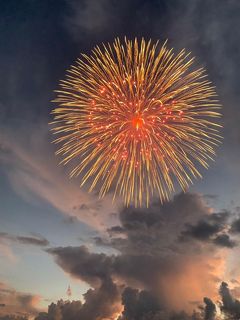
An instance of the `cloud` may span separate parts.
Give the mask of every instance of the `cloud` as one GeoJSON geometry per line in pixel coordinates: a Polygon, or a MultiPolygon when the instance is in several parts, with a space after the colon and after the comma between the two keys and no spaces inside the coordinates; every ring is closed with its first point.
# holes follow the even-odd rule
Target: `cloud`
{"type": "Polygon", "coordinates": [[[186,223],[185,230],[181,231],[181,236],[179,237],[180,241],[191,241],[194,239],[204,242],[211,242],[219,246],[229,248],[234,248],[237,244],[226,232],[230,231],[230,213],[225,211],[220,213],[214,213],[210,215],[206,216],[199,220],[196,224],[192,225],[193,224],[186,223]]]}
{"type": "Polygon", "coordinates": [[[228,283],[222,282],[219,290],[220,298],[216,304],[210,297],[204,297],[191,313],[187,312],[183,310],[178,312],[168,308],[162,303],[158,299],[151,291],[145,290],[140,290],[129,287],[125,287],[120,297],[116,287],[111,281],[105,283],[105,287],[101,286],[98,291],[90,290],[85,295],[85,301],[65,301],[61,300],[56,303],[51,303],[48,308],[48,311],[39,313],[35,320],[76,320],[80,319],[91,320],[175,320],[200,320],[239,319],[240,306],[240,302],[233,297],[228,287],[228,283]],[[113,309],[114,304],[119,297],[122,305],[123,306],[113,309]]]}
{"type": "Polygon", "coordinates": [[[39,295],[29,294],[21,292],[19,292],[15,290],[11,287],[6,284],[2,283],[0,283],[0,302],[3,307],[0,308],[0,319],[6,317],[8,320],[7,316],[11,315],[12,316],[8,319],[14,319],[14,316],[20,315],[24,317],[25,316],[30,316],[36,315],[39,311],[39,305],[41,298],[39,295]]]}
{"type": "Polygon", "coordinates": [[[72,320],[79,319],[78,317],[82,307],[82,305],[81,301],[64,302],[61,300],[57,302],[57,304],[52,303],[48,308],[48,312],[42,312],[34,319],[39,320],[49,320],[47,319],[62,320],[67,319],[72,320]]]}
{"type": "Polygon", "coordinates": [[[210,298],[205,297],[204,299],[205,307],[205,318],[203,319],[208,320],[214,320],[216,315],[216,306],[210,298]]]}
{"type": "Polygon", "coordinates": [[[192,314],[186,313],[185,311],[175,312],[172,310],[168,310],[167,311],[163,304],[162,306],[153,294],[151,292],[143,290],[142,291],[126,287],[122,294],[122,298],[123,310],[121,315],[118,320],[183,320],[214,320],[216,315],[217,310],[215,305],[210,298],[205,297],[203,300],[205,307],[201,305],[194,310],[192,314]]]}
{"type": "Polygon", "coordinates": [[[87,0],[80,1],[72,0],[67,4],[69,5],[70,13],[66,18],[66,22],[70,30],[74,35],[79,37],[86,33],[91,34],[99,33],[103,32],[108,29],[109,25],[114,22],[114,17],[118,16],[117,8],[120,5],[116,3],[115,6],[110,0],[102,0],[98,1],[94,0],[85,1],[87,0]],[[79,29],[83,32],[79,35],[79,29]]]}
{"type": "Polygon", "coordinates": [[[36,320],[53,320],[51,319],[60,320],[73,320],[82,319],[91,320],[104,319],[115,320],[115,314],[118,313],[120,305],[119,304],[119,294],[117,286],[109,279],[105,279],[98,289],[93,290],[89,289],[84,295],[84,302],[78,301],[66,302],[60,301],[56,304],[51,304],[48,309],[48,313],[40,313],[36,318],[36,320]]]}
{"type": "Polygon", "coordinates": [[[99,288],[94,290],[90,289],[84,296],[85,302],[82,308],[81,314],[83,319],[87,319],[92,320],[99,318],[100,319],[114,319],[114,315],[119,311],[120,306],[119,299],[120,299],[117,285],[112,282],[111,278],[105,279],[104,280],[99,288]]]}
{"type": "Polygon", "coordinates": [[[128,287],[123,291],[122,296],[122,303],[124,307],[121,319],[133,319],[131,320],[143,319],[147,317],[149,317],[149,319],[158,313],[161,313],[163,310],[163,308],[159,302],[154,295],[147,291],[141,291],[128,287]]]}
{"type": "Polygon", "coordinates": [[[19,236],[11,234],[4,232],[0,232],[0,257],[6,258],[11,264],[16,264],[14,263],[18,262],[18,258],[14,252],[13,250],[13,246],[14,244],[29,245],[40,247],[45,247],[49,245],[49,241],[45,238],[40,235],[24,236],[19,236]]]}
{"type": "Polygon", "coordinates": [[[91,286],[93,291],[98,291],[107,279],[117,286],[119,292],[123,291],[125,287],[130,287],[135,290],[146,290],[157,299],[161,306],[175,310],[177,314],[183,309],[190,312],[193,308],[192,301],[201,301],[204,296],[217,297],[216,285],[225,273],[225,260],[229,251],[225,248],[233,248],[230,238],[224,237],[223,230],[227,229],[229,213],[217,213],[205,203],[204,197],[198,194],[182,193],[175,196],[172,201],[162,204],[155,202],[148,208],[123,208],[120,213],[120,225],[108,228],[105,236],[96,238],[97,244],[117,250],[118,254],[92,253],[86,246],[74,247],[62,247],[46,249],[53,256],[60,267],[71,276],[87,283],[91,286]],[[217,226],[209,235],[195,239],[190,235],[192,241],[178,241],[189,226],[200,226],[203,220],[217,226]],[[205,241],[211,237],[211,241],[205,241]]]}
{"type": "MultiPolygon", "coordinates": [[[[176,195],[173,200],[161,205],[159,202],[153,202],[149,208],[137,209],[131,207],[129,208],[124,208],[120,213],[120,219],[122,231],[124,231],[125,237],[111,237],[110,245],[122,252],[129,253],[138,253],[136,252],[151,254],[167,251],[171,251],[171,246],[175,247],[177,242],[177,237],[185,228],[185,224],[195,224],[201,217],[210,215],[211,208],[206,205],[202,196],[195,194],[185,194],[181,193],[176,195]]],[[[109,230],[113,233],[115,229],[114,228],[109,230]]],[[[178,250],[181,250],[181,246],[178,246],[178,250]]]]}
{"type": "Polygon", "coordinates": [[[151,34],[155,23],[159,18],[159,12],[162,8],[161,4],[152,2],[133,0],[130,2],[126,0],[121,1],[103,0],[71,0],[66,2],[68,10],[66,12],[64,24],[70,35],[76,42],[80,42],[84,41],[85,47],[90,43],[95,45],[97,42],[108,41],[114,37],[127,35],[131,32],[134,36],[138,35],[140,30],[145,34],[151,34]]]}
{"type": "Polygon", "coordinates": [[[227,283],[223,282],[222,283],[219,292],[222,299],[221,310],[227,317],[229,316],[233,318],[231,319],[239,319],[240,317],[240,301],[236,299],[232,296],[227,283]]]}
{"type": "Polygon", "coordinates": [[[5,242],[3,238],[2,240],[0,236],[0,257],[7,258],[10,262],[15,263],[17,260],[17,258],[13,252],[9,244],[5,242]]]}
{"type": "Polygon", "coordinates": [[[39,246],[45,246],[49,245],[49,241],[48,240],[44,238],[30,237],[24,236],[26,237],[22,236],[19,236],[16,238],[20,243],[25,244],[39,246]]]}
{"type": "Polygon", "coordinates": [[[87,191],[79,187],[77,181],[69,180],[67,172],[64,172],[64,168],[58,166],[57,161],[54,155],[54,149],[50,146],[49,129],[46,124],[34,128],[30,127],[26,128],[19,127],[19,132],[18,137],[13,137],[9,130],[4,130],[0,142],[2,146],[2,152],[0,157],[0,161],[3,165],[7,176],[15,192],[27,201],[35,204],[39,202],[49,204],[68,217],[77,217],[80,221],[97,230],[102,230],[107,227],[112,225],[116,219],[109,219],[109,214],[115,208],[112,204],[111,196],[106,196],[105,200],[99,200],[93,193],[88,195],[87,191]],[[104,207],[104,212],[101,208],[104,207]]]}
{"type": "Polygon", "coordinates": [[[230,239],[230,238],[228,234],[220,234],[212,241],[216,244],[223,247],[232,248],[236,246],[237,245],[235,241],[230,239]]]}
{"type": "Polygon", "coordinates": [[[34,320],[79,320],[77,319],[95,320],[99,319],[112,320],[116,319],[115,316],[118,309],[115,305],[116,299],[116,295],[118,298],[118,293],[116,287],[111,282],[106,282],[97,291],[89,290],[84,296],[85,302],[77,301],[65,301],[65,302],[61,300],[56,303],[52,303],[48,308],[48,312],[43,312],[38,315],[34,320]]]}
{"type": "Polygon", "coordinates": [[[103,280],[108,278],[111,273],[112,257],[104,254],[90,253],[88,249],[84,245],[79,247],[60,247],[46,250],[56,258],[56,262],[67,272],[76,278],[80,278],[91,285],[93,287],[98,287],[102,284],[103,280]]]}
{"type": "Polygon", "coordinates": [[[182,235],[183,239],[189,237],[205,241],[205,240],[209,240],[210,238],[221,230],[220,226],[216,224],[211,224],[205,221],[200,221],[195,225],[189,225],[191,224],[186,225],[186,230],[182,232],[182,235]]]}
{"type": "Polygon", "coordinates": [[[8,233],[2,232],[0,232],[0,240],[6,240],[12,242],[20,243],[21,244],[38,246],[42,247],[47,246],[49,245],[49,241],[45,238],[39,235],[37,236],[18,236],[12,235],[8,233]]]}
{"type": "Polygon", "coordinates": [[[240,217],[236,219],[235,219],[232,224],[231,227],[231,232],[236,233],[240,233],[240,217]]]}
{"type": "Polygon", "coordinates": [[[0,320],[28,320],[28,318],[24,316],[7,315],[3,316],[0,316],[0,320]]]}

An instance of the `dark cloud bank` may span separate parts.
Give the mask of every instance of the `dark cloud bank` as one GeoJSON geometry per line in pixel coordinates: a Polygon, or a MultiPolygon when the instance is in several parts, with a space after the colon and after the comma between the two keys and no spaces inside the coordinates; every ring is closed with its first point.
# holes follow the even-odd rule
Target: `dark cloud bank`
{"type": "MultiPolygon", "coordinates": [[[[118,251],[118,254],[111,255],[91,252],[86,246],[74,247],[61,247],[48,249],[49,254],[53,255],[59,266],[73,277],[80,279],[89,284],[92,288],[84,295],[85,301],[79,308],[78,319],[115,319],[116,312],[120,310],[119,320],[202,319],[217,319],[217,310],[229,316],[239,316],[238,301],[233,298],[226,283],[222,283],[219,292],[222,300],[217,306],[209,297],[203,297],[195,303],[193,315],[186,303],[190,305],[196,298],[196,293],[190,292],[191,288],[187,282],[197,282],[197,286],[202,286],[202,293],[205,286],[210,286],[205,292],[211,292],[211,288],[217,288],[221,282],[214,267],[218,260],[219,252],[231,250],[238,244],[238,239],[236,227],[239,217],[227,211],[213,213],[206,203],[203,197],[197,194],[179,194],[171,201],[162,205],[158,202],[154,203],[147,209],[124,208],[120,213],[120,225],[108,229],[105,238],[99,237],[94,239],[97,245],[111,247],[118,251]],[[193,276],[188,275],[190,265],[194,269],[193,276]],[[181,284],[178,279],[183,277],[185,283],[181,284]],[[173,298],[172,293],[177,294],[177,297],[173,298]],[[197,276],[203,277],[196,281],[197,276]],[[178,288],[179,282],[182,289],[178,288]]],[[[64,304],[60,303],[56,307],[64,309],[64,304]]],[[[37,319],[47,319],[45,314],[37,319]]]]}
{"type": "MultiPolygon", "coordinates": [[[[184,311],[177,313],[172,312],[167,314],[163,309],[162,306],[150,292],[146,291],[141,291],[127,287],[124,290],[122,294],[122,299],[123,309],[122,314],[116,320],[215,320],[220,319],[217,313],[217,307],[212,300],[206,297],[203,300],[204,304],[203,306],[199,306],[198,311],[194,311],[192,315],[188,315],[184,311]]],[[[104,313],[106,307],[102,304],[101,310],[93,311],[95,306],[92,305],[90,310],[88,304],[91,298],[85,297],[87,301],[83,304],[79,301],[67,301],[59,300],[56,304],[52,303],[49,307],[47,312],[41,312],[34,320],[86,320],[109,319],[116,319],[108,315],[105,317],[104,313]]],[[[220,287],[219,292],[222,301],[218,303],[220,310],[219,315],[224,316],[224,319],[229,320],[237,320],[240,316],[240,302],[232,297],[227,284],[223,282],[220,287]]],[[[27,320],[27,317],[23,316],[0,316],[0,320],[27,320]]],[[[99,302],[95,300],[96,305],[98,306],[99,302]]]]}
{"type": "Polygon", "coordinates": [[[135,320],[217,320],[220,313],[227,319],[240,319],[240,302],[234,298],[227,284],[220,281],[217,266],[221,260],[220,255],[233,249],[238,245],[239,235],[238,225],[239,217],[237,213],[224,211],[220,212],[212,212],[211,208],[207,206],[204,197],[198,194],[182,193],[175,196],[172,201],[162,204],[155,202],[148,209],[123,208],[120,213],[120,224],[107,230],[105,236],[93,238],[97,245],[114,248],[117,253],[111,255],[103,253],[91,252],[86,246],[72,247],[61,247],[46,249],[48,253],[53,256],[57,264],[72,277],[82,280],[91,287],[84,295],[84,302],[76,301],[68,302],[60,301],[56,304],[52,303],[47,312],[40,313],[35,320],[102,320],[106,319],[135,320]]]}

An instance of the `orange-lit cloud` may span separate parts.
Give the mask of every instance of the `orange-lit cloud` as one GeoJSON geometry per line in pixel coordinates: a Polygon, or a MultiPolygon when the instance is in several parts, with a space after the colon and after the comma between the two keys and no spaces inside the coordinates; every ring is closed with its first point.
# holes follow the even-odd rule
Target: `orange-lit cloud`
{"type": "Polygon", "coordinates": [[[160,283],[160,288],[161,292],[164,292],[164,298],[170,309],[191,311],[201,304],[202,304],[203,297],[210,297],[216,301],[218,297],[218,289],[221,279],[225,279],[225,258],[228,253],[226,251],[219,254],[196,256],[189,256],[182,264],[179,269],[179,272],[169,274],[161,278],[160,283]]]}
{"type": "Polygon", "coordinates": [[[39,295],[35,295],[16,291],[16,290],[7,285],[7,284],[0,282],[0,302],[1,300],[0,316],[12,314],[10,315],[25,315],[29,316],[38,314],[39,309],[39,305],[41,298],[39,295]]]}

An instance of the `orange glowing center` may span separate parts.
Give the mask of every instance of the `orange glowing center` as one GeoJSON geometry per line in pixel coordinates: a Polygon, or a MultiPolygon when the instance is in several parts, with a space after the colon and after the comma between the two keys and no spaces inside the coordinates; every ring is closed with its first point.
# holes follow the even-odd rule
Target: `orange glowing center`
{"type": "Polygon", "coordinates": [[[143,126],[144,122],[144,121],[141,117],[137,116],[132,119],[132,123],[133,127],[137,129],[137,130],[143,126]]]}

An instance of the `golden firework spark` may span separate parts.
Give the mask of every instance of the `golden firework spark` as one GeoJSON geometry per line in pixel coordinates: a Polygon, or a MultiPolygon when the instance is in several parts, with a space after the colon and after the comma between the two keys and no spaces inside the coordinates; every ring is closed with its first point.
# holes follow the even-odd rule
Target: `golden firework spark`
{"type": "Polygon", "coordinates": [[[214,147],[219,144],[218,124],[216,120],[220,115],[218,111],[220,107],[214,88],[208,80],[204,68],[193,70],[193,59],[183,50],[176,55],[164,45],[160,46],[152,41],[138,40],[131,41],[126,39],[123,43],[117,38],[114,43],[94,48],[90,56],[84,54],[68,72],[65,80],[61,81],[56,101],[58,105],[53,111],[54,117],[54,133],[60,135],[54,142],[62,144],[57,153],[63,156],[62,164],[66,164],[71,161],[75,164],[70,176],[81,176],[81,186],[88,181],[90,185],[90,191],[95,188],[99,189],[99,194],[101,198],[111,189],[115,189],[114,196],[119,195],[123,196],[126,206],[133,202],[135,206],[149,203],[149,199],[157,193],[162,201],[167,200],[177,182],[184,191],[192,181],[192,177],[202,177],[197,168],[199,164],[207,168],[207,161],[214,156],[214,147]]]}

